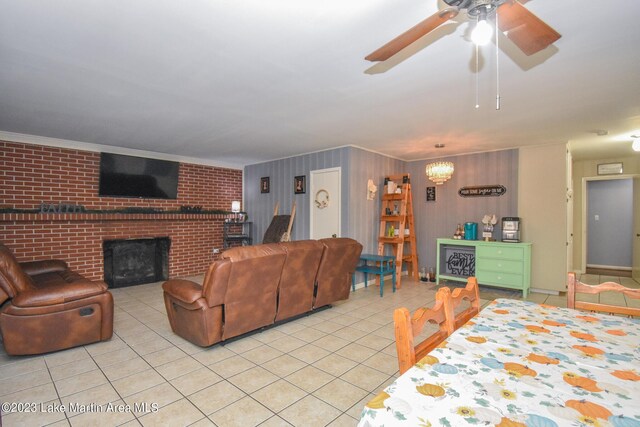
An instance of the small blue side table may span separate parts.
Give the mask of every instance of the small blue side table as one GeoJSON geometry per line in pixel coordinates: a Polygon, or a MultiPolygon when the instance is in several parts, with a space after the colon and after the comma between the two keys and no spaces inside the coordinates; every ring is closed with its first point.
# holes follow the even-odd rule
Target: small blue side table
{"type": "Polygon", "coordinates": [[[352,276],[352,290],[355,291],[355,278],[356,272],[361,272],[364,274],[365,286],[367,288],[368,274],[373,274],[380,275],[380,296],[383,297],[384,279],[384,275],[391,273],[392,275],[392,288],[394,293],[396,290],[396,278],[395,257],[375,254],[361,254],[359,264],[356,268],[352,276]],[[369,264],[370,261],[374,264],[369,264]]]}

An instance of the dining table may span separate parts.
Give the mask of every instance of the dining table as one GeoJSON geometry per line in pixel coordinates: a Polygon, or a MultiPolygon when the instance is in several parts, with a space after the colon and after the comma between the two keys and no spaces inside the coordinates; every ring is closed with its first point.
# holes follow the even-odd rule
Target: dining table
{"type": "Polygon", "coordinates": [[[640,427],[640,319],[586,312],[520,300],[496,299],[486,306],[481,312],[452,334],[445,341],[368,402],[362,411],[358,427],[388,426],[445,427],[474,426],[527,427],[640,427]]]}

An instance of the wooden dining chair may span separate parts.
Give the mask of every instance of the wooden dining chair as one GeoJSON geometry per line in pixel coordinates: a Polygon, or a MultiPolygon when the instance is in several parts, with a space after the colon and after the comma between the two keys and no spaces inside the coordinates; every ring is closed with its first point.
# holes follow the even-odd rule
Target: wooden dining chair
{"type": "Polygon", "coordinates": [[[480,309],[480,302],[478,285],[476,277],[469,277],[465,288],[457,288],[452,291],[451,296],[452,312],[455,313],[456,308],[458,308],[465,299],[469,302],[470,306],[461,312],[455,315],[454,322],[454,330],[456,330],[463,325],[473,317],[479,313],[480,309]]]}
{"type": "Polygon", "coordinates": [[[640,289],[634,289],[626,287],[614,282],[605,282],[598,285],[589,285],[577,280],[575,273],[568,273],[567,290],[567,308],[608,313],[611,314],[620,314],[628,316],[640,316],[640,307],[626,307],[599,303],[580,301],[576,300],[577,293],[592,294],[598,294],[609,291],[621,293],[630,298],[635,299],[640,299],[640,289]]]}
{"type": "Polygon", "coordinates": [[[407,308],[402,307],[394,310],[394,319],[397,354],[400,374],[402,374],[447,338],[453,331],[453,314],[450,300],[451,294],[449,288],[443,287],[438,290],[434,306],[430,308],[420,308],[411,316],[407,308]],[[415,345],[414,340],[422,331],[427,322],[438,324],[438,331],[428,337],[423,341],[415,345]]]}

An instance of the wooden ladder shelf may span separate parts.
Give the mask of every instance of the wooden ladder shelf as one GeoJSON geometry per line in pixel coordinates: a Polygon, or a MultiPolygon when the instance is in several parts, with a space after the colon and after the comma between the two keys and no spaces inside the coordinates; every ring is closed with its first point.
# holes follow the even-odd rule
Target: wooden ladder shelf
{"type": "MultiPolygon", "coordinates": [[[[418,280],[418,264],[411,189],[409,174],[393,175],[386,178],[382,196],[381,214],[378,247],[378,255],[385,255],[385,245],[391,245],[393,253],[396,259],[396,266],[397,288],[401,287],[401,276],[403,261],[409,264],[409,274],[418,280]],[[393,182],[400,189],[400,193],[389,193],[388,182],[393,182]],[[409,244],[410,252],[405,254],[404,250],[405,244],[409,244]],[[404,233],[408,229],[408,235],[404,233]],[[398,231],[396,236],[394,230],[398,231]]],[[[379,279],[375,280],[378,284],[379,279]]]]}

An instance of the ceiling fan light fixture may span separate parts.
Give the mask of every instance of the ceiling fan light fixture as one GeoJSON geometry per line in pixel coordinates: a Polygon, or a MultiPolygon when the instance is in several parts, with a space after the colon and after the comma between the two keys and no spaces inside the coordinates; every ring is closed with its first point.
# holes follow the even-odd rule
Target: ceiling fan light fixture
{"type": "Polygon", "coordinates": [[[442,184],[451,178],[454,171],[454,164],[451,162],[446,162],[440,161],[427,164],[426,169],[426,174],[429,180],[433,181],[437,186],[442,184]]]}
{"type": "Polygon", "coordinates": [[[475,44],[479,46],[483,46],[489,43],[492,37],[494,31],[492,26],[488,23],[485,16],[481,16],[478,20],[474,29],[471,34],[471,39],[475,44]]]}

